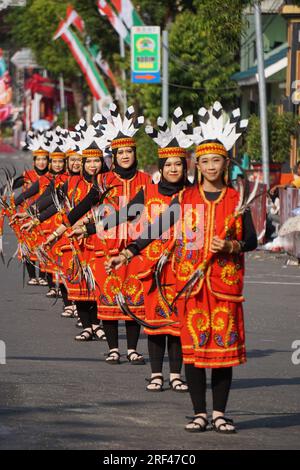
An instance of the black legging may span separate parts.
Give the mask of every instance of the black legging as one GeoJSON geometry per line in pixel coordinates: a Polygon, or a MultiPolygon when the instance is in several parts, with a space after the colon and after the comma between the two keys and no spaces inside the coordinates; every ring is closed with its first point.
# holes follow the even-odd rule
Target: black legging
{"type": "MultiPolygon", "coordinates": [[[[206,369],[196,367],[192,364],[185,364],[185,370],[186,378],[195,414],[206,413],[206,369]]],[[[213,410],[224,413],[225,411],[232,381],[232,367],[220,368],[212,369],[211,382],[213,402],[213,410]]]]}
{"type": "Polygon", "coordinates": [[[170,373],[179,374],[181,370],[182,366],[182,351],[181,346],[180,337],[173,336],[164,334],[158,334],[156,335],[148,335],[148,345],[149,355],[152,373],[161,373],[163,366],[163,360],[165,352],[166,344],[167,342],[170,371],[170,373]]]}
{"type": "Polygon", "coordinates": [[[46,280],[46,272],[40,270],[40,267],[39,270],[39,277],[42,279],[46,280]]]}
{"type": "Polygon", "coordinates": [[[53,277],[51,273],[46,273],[46,278],[48,283],[49,289],[54,288],[55,288],[55,284],[53,280],[53,277]]]}
{"type": "Polygon", "coordinates": [[[30,279],[32,279],[36,278],[36,267],[34,262],[32,262],[26,261],[26,268],[30,279]]]}
{"type": "Polygon", "coordinates": [[[30,261],[26,261],[26,266],[28,274],[30,279],[36,278],[36,273],[39,278],[45,279],[46,277],[46,273],[41,271],[34,261],[28,262],[30,261]]]}
{"type": "MultiPolygon", "coordinates": [[[[109,349],[118,349],[118,320],[103,320],[103,327],[108,343],[109,349]]],[[[134,321],[125,321],[126,332],[127,342],[127,348],[130,349],[136,350],[140,332],[140,325],[134,321]]]]}
{"type": "Polygon", "coordinates": [[[92,325],[99,325],[100,322],[97,318],[97,304],[96,302],[88,301],[76,301],[76,305],[79,317],[82,323],[84,329],[88,328],[92,328],[92,325]]]}
{"type": "Polygon", "coordinates": [[[68,293],[66,288],[64,284],[59,284],[60,289],[62,296],[62,298],[64,306],[65,307],[72,305],[72,300],[71,302],[68,298],[68,293]]]}

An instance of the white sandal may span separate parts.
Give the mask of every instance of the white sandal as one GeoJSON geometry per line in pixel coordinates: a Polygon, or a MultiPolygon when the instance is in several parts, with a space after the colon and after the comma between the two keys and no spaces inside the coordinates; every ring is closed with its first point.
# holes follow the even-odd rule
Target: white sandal
{"type": "Polygon", "coordinates": [[[57,293],[56,289],[52,288],[50,288],[50,289],[46,294],[46,296],[50,298],[57,297],[57,293]]]}
{"type": "Polygon", "coordinates": [[[31,278],[27,283],[27,285],[33,285],[31,286],[35,285],[33,286],[39,285],[39,283],[38,279],[34,278],[31,278]]]}
{"type": "Polygon", "coordinates": [[[62,317],[69,318],[76,318],[75,313],[77,313],[76,310],[76,306],[72,305],[64,307],[64,311],[61,314],[62,317]]]}

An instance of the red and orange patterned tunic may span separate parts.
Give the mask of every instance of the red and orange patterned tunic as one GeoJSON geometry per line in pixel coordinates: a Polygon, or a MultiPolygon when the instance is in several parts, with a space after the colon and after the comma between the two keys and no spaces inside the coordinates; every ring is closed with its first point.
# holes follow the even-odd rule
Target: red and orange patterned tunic
{"type": "MultiPolygon", "coordinates": [[[[65,277],[65,281],[68,293],[68,300],[96,300],[94,291],[89,292],[83,278],[80,283],[78,277],[74,277],[74,255],[78,256],[79,260],[81,264],[88,264],[91,253],[86,247],[85,239],[79,242],[75,239],[70,240],[67,235],[67,231],[58,241],[54,246],[52,251],[59,261],[62,266],[62,272],[65,277]]],[[[78,205],[83,198],[87,195],[93,184],[86,181],[83,176],[75,175],[70,177],[67,183],[67,196],[71,204],[78,205]]]]}
{"type": "MultiPolygon", "coordinates": [[[[173,242],[175,226],[161,235],[159,239],[155,240],[140,252],[140,258],[143,258],[139,261],[140,271],[139,276],[143,283],[144,290],[145,320],[151,325],[156,326],[170,322],[174,322],[174,324],[153,330],[149,328],[143,329],[148,335],[169,334],[173,336],[180,336],[180,332],[178,319],[176,312],[172,311],[165,302],[157,288],[153,286],[154,278],[153,274],[157,263],[163,254],[168,251],[173,242]]],[[[146,186],[144,193],[144,199],[145,209],[143,215],[143,225],[153,224],[162,213],[166,210],[177,193],[172,196],[163,195],[159,193],[159,185],[151,184],[146,186]]],[[[176,280],[174,270],[172,269],[171,260],[169,259],[163,270],[161,282],[164,295],[170,306],[176,294],[176,280]]]]}
{"type": "MultiPolygon", "coordinates": [[[[185,293],[177,303],[181,321],[181,338],[184,363],[191,364],[200,368],[212,368],[238,366],[246,361],[245,339],[242,303],[244,299],[242,295],[244,270],[244,254],[217,253],[212,257],[205,272],[203,279],[197,282],[189,296],[185,293]]],[[[205,265],[205,261],[209,255],[213,236],[223,234],[225,224],[226,239],[242,240],[242,220],[239,216],[231,228],[227,226],[238,203],[239,196],[237,192],[230,188],[225,188],[216,201],[207,200],[201,186],[183,191],[180,195],[182,214],[182,237],[176,241],[172,262],[176,278],[176,289],[178,293],[196,269],[205,265]],[[188,242],[193,234],[198,234],[196,243],[188,242]]]]}
{"type": "MultiPolygon", "coordinates": [[[[97,235],[92,235],[92,242],[94,245],[95,254],[94,258],[90,263],[96,279],[98,288],[97,298],[98,310],[98,318],[105,320],[132,320],[128,316],[123,314],[116,302],[116,294],[121,290],[126,299],[127,303],[132,311],[141,318],[145,316],[144,306],[143,283],[138,279],[139,265],[140,261],[138,257],[127,266],[124,266],[117,271],[108,276],[104,268],[104,262],[111,256],[123,249],[131,238],[129,234],[131,223],[126,223],[107,231],[105,238],[99,239],[97,235]]],[[[146,184],[151,182],[151,176],[138,170],[132,179],[123,179],[114,172],[110,172],[103,175],[99,175],[99,183],[112,188],[105,201],[105,216],[109,215],[113,209],[117,211],[135,197],[136,195],[146,184]]]]}

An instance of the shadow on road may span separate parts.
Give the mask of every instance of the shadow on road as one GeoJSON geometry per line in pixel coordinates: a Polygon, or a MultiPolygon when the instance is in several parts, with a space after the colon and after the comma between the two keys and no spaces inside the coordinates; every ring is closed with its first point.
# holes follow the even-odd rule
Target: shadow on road
{"type": "Polygon", "coordinates": [[[278,413],[270,416],[264,416],[263,418],[259,418],[251,420],[239,422],[238,427],[241,430],[260,428],[277,428],[279,429],[291,427],[295,427],[300,425],[300,413],[292,413],[282,414],[278,413]]]}
{"type": "Polygon", "coordinates": [[[248,351],[247,352],[247,357],[250,359],[255,358],[259,358],[263,357],[270,356],[277,353],[291,353],[291,351],[290,350],[286,350],[268,349],[256,349],[248,351]]]}
{"type": "Polygon", "coordinates": [[[300,385],[300,377],[293,377],[291,378],[263,378],[241,379],[237,379],[233,381],[232,389],[244,389],[264,387],[283,386],[296,385],[300,385]]]}

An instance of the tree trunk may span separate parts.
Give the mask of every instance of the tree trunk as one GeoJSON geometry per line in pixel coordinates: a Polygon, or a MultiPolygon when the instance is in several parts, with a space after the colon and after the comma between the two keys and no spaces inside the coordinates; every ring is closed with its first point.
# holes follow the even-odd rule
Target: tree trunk
{"type": "Polygon", "coordinates": [[[74,101],[77,117],[79,119],[83,117],[83,111],[84,99],[82,91],[82,87],[81,84],[80,79],[75,79],[77,80],[72,81],[72,88],[74,101]]]}

